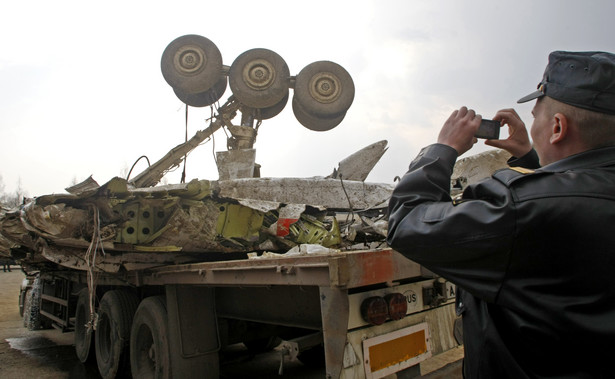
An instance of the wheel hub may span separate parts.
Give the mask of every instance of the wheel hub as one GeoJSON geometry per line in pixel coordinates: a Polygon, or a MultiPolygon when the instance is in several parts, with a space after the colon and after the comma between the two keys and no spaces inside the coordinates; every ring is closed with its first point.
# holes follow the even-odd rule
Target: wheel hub
{"type": "Polygon", "coordinates": [[[243,70],[243,80],[247,86],[255,90],[264,90],[271,86],[275,79],[275,69],[267,60],[261,59],[257,59],[246,64],[243,70]]]}
{"type": "Polygon", "coordinates": [[[155,349],[153,345],[153,344],[151,345],[148,351],[148,358],[151,360],[149,361],[155,362],[156,358],[155,349]]]}
{"type": "Polygon", "coordinates": [[[327,72],[322,72],[317,74],[316,74],[311,78],[309,86],[311,97],[321,103],[326,104],[334,102],[340,95],[341,89],[340,80],[334,74],[327,72]]]}
{"type": "Polygon", "coordinates": [[[186,45],[177,50],[174,57],[174,65],[177,70],[184,74],[192,74],[197,72],[205,66],[206,62],[206,57],[203,50],[197,46],[191,45],[186,45]]]}

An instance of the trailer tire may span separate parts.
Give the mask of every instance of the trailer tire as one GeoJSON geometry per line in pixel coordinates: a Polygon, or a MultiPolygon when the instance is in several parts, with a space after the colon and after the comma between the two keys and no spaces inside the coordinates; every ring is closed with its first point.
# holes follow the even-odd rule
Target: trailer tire
{"type": "Polygon", "coordinates": [[[131,324],[138,304],[138,299],[135,294],[126,290],[111,290],[104,294],[100,302],[98,313],[98,324],[95,333],[95,345],[96,359],[99,372],[102,378],[105,379],[125,376],[130,378],[130,369],[129,346],[131,324]]]}
{"type": "Polygon", "coordinates": [[[271,351],[281,343],[282,339],[276,336],[271,336],[269,337],[261,338],[253,340],[245,341],[243,343],[250,352],[256,354],[271,351]]]}
{"type": "Polygon", "coordinates": [[[82,363],[92,362],[95,360],[94,347],[94,341],[93,330],[86,327],[86,325],[89,321],[89,290],[85,288],[78,293],[78,298],[75,313],[75,322],[74,339],[76,355],[82,363]]]}
{"type": "Polygon", "coordinates": [[[133,378],[154,378],[159,379],[171,377],[170,356],[168,335],[168,318],[165,298],[162,296],[153,296],[145,299],[141,302],[135,314],[131,330],[130,341],[130,359],[133,378]]]}
{"type": "Polygon", "coordinates": [[[23,302],[20,308],[20,313],[23,320],[23,326],[27,328],[27,321],[29,309],[28,300],[29,295],[31,291],[31,289],[29,288],[23,292],[20,296],[23,302]]]}
{"type": "Polygon", "coordinates": [[[51,327],[50,322],[43,322],[40,312],[41,304],[41,289],[40,278],[37,276],[34,280],[32,287],[26,295],[26,301],[24,309],[24,325],[29,331],[38,330],[51,327]]]}
{"type": "Polygon", "coordinates": [[[20,317],[24,318],[24,312],[27,294],[29,293],[30,289],[28,288],[26,289],[22,288],[21,290],[20,288],[19,305],[19,309],[20,317]]]}
{"type": "Polygon", "coordinates": [[[315,367],[320,368],[325,367],[325,357],[324,346],[320,345],[322,346],[317,346],[305,351],[301,352],[297,357],[300,362],[309,367],[315,367]]]}

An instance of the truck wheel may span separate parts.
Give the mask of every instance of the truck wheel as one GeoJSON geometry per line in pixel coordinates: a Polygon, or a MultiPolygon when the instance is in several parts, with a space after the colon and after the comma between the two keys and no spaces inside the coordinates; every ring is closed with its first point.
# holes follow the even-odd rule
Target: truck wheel
{"type": "Polygon", "coordinates": [[[40,280],[38,276],[34,280],[32,287],[28,292],[26,296],[26,304],[24,310],[24,326],[29,330],[38,330],[43,328],[40,312],[41,299],[40,295],[41,289],[40,280]]]}
{"type": "MultiPolygon", "coordinates": [[[[26,299],[27,299],[28,294],[30,291],[29,287],[28,289],[22,290],[20,292],[19,303],[19,307],[20,317],[25,318],[26,299]]],[[[26,326],[25,323],[24,321],[24,326],[26,326]]]]}
{"type": "Polygon", "coordinates": [[[32,295],[31,294],[32,290],[28,289],[25,294],[24,297],[24,303],[23,322],[23,326],[27,329],[30,322],[31,310],[31,304],[32,298],[31,300],[32,295]]]}
{"type": "Polygon", "coordinates": [[[333,62],[327,61],[318,61],[310,64],[300,71],[296,78],[294,89],[294,98],[302,108],[309,114],[321,118],[333,118],[347,112],[353,101],[355,92],[354,84],[351,76],[343,67],[333,62]]]}
{"type": "Polygon", "coordinates": [[[286,63],[283,58],[273,51],[261,48],[257,48],[246,51],[236,58],[229,70],[229,84],[232,91],[239,102],[249,107],[258,108],[264,108],[273,106],[282,100],[289,91],[289,84],[290,72],[286,63]]]}
{"type": "Polygon", "coordinates": [[[86,326],[90,319],[89,302],[89,292],[86,287],[79,292],[78,297],[75,314],[75,323],[74,338],[76,355],[82,363],[93,362],[95,358],[95,354],[90,354],[94,352],[94,343],[93,332],[91,328],[89,330],[86,326]]]}
{"type": "Polygon", "coordinates": [[[281,338],[274,336],[263,338],[252,340],[242,342],[250,352],[255,354],[260,353],[267,352],[272,350],[276,347],[282,342],[281,338]]]}
{"type": "Polygon", "coordinates": [[[168,323],[167,318],[166,302],[163,296],[153,296],[145,299],[141,302],[135,314],[131,331],[130,340],[130,358],[132,374],[134,378],[154,378],[159,379],[171,377],[168,332],[167,327],[168,323]]]}
{"type": "Polygon", "coordinates": [[[324,346],[318,346],[302,352],[297,356],[300,362],[309,367],[325,367],[325,359],[324,346]]]}
{"type": "Polygon", "coordinates": [[[26,299],[27,295],[30,290],[30,286],[28,284],[28,279],[24,279],[20,288],[19,303],[18,301],[19,307],[19,309],[20,317],[24,318],[24,311],[26,299]]]}
{"type": "Polygon", "coordinates": [[[134,314],[138,304],[138,298],[131,292],[124,290],[114,290],[106,292],[100,302],[98,313],[98,324],[95,333],[95,348],[97,365],[100,373],[103,379],[127,376],[130,376],[129,342],[130,336],[130,330],[134,314]]]}

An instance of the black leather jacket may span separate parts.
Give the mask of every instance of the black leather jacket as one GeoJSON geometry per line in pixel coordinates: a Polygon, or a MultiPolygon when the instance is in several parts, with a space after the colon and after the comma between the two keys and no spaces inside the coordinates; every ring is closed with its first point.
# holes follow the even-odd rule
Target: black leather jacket
{"type": "Polygon", "coordinates": [[[423,149],[395,188],[389,206],[389,227],[388,242],[395,250],[455,283],[464,290],[458,301],[459,310],[463,315],[465,356],[464,371],[466,378],[576,378],[615,377],[615,147],[596,149],[572,156],[536,170],[500,170],[493,177],[466,188],[461,200],[453,202],[449,196],[450,178],[457,154],[450,146],[435,144],[423,149]]]}

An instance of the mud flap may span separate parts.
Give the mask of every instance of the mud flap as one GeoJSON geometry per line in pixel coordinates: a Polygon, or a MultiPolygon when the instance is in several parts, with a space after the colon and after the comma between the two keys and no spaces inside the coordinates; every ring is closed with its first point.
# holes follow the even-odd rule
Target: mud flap
{"type": "Polygon", "coordinates": [[[214,292],[213,288],[189,286],[167,285],[166,289],[168,316],[169,337],[171,368],[174,378],[194,377],[219,378],[219,366],[218,351],[220,347],[215,309],[214,292]]]}

